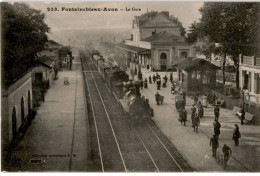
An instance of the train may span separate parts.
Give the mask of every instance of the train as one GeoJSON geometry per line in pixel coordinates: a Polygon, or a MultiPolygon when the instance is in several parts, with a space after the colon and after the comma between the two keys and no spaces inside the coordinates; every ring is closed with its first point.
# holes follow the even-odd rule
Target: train
{"type": "Polygon", "coordinates": [[[153,110],[149,104],[149,100],[144,98],[145,97],[141,97],[140,93],[139,82],[133,82],[133,81],[129,79],[129,75],[123,70],[121,69],[115,61],[108,57],[108,58],[104,59],[100,52],[99,53],[96,49],[91,55],[92,55],[92,59],[98,69],[98,71],[104,80],[106,85],[110,92],[116,95],[118,99],[125,99],[126,105],[127,105],[129,110],[129,115],[133,118],[131,119],[140,120],[147,118],[151,118],[153,115],[153,110]]]}

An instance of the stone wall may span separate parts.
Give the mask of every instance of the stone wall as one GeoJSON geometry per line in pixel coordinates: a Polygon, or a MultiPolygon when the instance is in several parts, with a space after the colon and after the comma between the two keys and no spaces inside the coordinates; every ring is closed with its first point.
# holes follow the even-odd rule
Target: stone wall
{"type": "Polygon", "coordinates": [[[3,145],[7,144],[11,142],[13,136],[12,131],[12,114],[14,107],[16,111],[16,129],[17,131],[22,124],[21,114],[22,110],[21,109],[21,101],[23,98],[24,104],[24,113],[25,121],[27,120],[28,114],[28,97],[30,93],[30,109],[32,109],[32,87],[31,72],[29,72],[20,79],[6,89],[2,89],[2,118],[1,116],[2,124],[2,143],[3,145]]]}

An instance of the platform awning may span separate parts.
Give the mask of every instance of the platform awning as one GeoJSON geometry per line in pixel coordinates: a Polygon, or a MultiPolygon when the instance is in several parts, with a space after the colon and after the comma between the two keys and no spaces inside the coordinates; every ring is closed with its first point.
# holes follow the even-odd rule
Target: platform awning
{"type": "Polygon", "coordinates": [[[121,49],[129,51],[137,54],[141,54],[150,53],[150,50],[149,49],[133,46],[132,46],[124,44],[117,44],[116,47],[121,49]]]}

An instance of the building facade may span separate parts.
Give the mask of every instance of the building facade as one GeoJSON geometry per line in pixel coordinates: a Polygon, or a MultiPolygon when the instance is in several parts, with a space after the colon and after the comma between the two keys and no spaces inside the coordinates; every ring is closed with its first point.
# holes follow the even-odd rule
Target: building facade
{"type": "Polygon", "coordinates": [[[54,72],[53,68],[55,63],[54,64],[54,60],[46,56],[43,56],[39,58],[36,65],[32,70],[32,81],[47,81],[49,86],[50,86],[54,78],[54,72]]]}
{"type": "Polygon", "coordinates": [[[43,50],[38,54],[42,56],[44,55],[48,57],[49,57],[54,60],[58,60],[59,58],[59,51],[62,47],[62,45],[61,45],[56,42],[52,40],[48,40],[50,41],[46,42],[44,50],[43,50]]]}
{"type": "Polygon", "coordinates": [[[6,88],[2,88],[2,101],[1,99],[2,104],[1,117],[2,125],[1,129],[2,135],[2,148],[6,145],[8,145],[17,137],[18,133],[22,130],[24,125],[28,122],[32,111],[32,88],[31,71],[28,71],[25,75],[8,87],[6,88]]]}
{"type": "MultiPolygon", "coordinates": [[[[173,16],[169,16],[169,12],[161,12],[152,16],[152,17],[148,15],[136,16],[132,24],[132,31],[130,40],[125,40],[125,47],[121,47],[121,49],[124,48],[127,50],[128,46],[139,47],[142,52],[136,52],[132,54],[138,61],[137,63],[142,66],[153,71],[166,71],[172,68],[173,65],[181,60],[181,59],[189,57],[195,57],[195,47],[188,45],[185,41],[183,36],[181,36],[181,32],[180,27],[177,23],[173,16]],[[144,50],[147,49],[148,51],[144,50]]],[[[137,60],[133,58],[130,58],[130,60],[137,60]]]]}
{"type": "Polygon", "coordinates": [[[255,115],[257,123],[259,124],[260,112],[260,57],[252,56],[242,56],[241,54],[240,59],[239,75],[240,81],[240,88],[243,90],[244,94],[243,102],[245,110],[246,111],[251,113],[255,115]]]}

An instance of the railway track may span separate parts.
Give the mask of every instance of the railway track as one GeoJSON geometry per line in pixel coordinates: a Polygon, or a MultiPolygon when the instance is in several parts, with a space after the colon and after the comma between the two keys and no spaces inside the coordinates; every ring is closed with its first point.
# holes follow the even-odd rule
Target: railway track
{"type": "Polygon", "coordinates": [[[165,137],[151,120],[134,124],[130,117],[126,116],[124,111],[118,102],[109,92],[101,76],[97,71],[97,68],[89,57],[82,58],[83,66],[83,73],[85,77],[86,84],[90,126],[91,136],[91,147],[92,151],[89,159],[88,168],[91,171],[101,171],[105,172],[114,171],[126,172],[131,171],[161,171],[165,172],[170,171],[180,172],[187,171],[192,171],[192,169],[180,155],[167,138],[165,137]]]}

